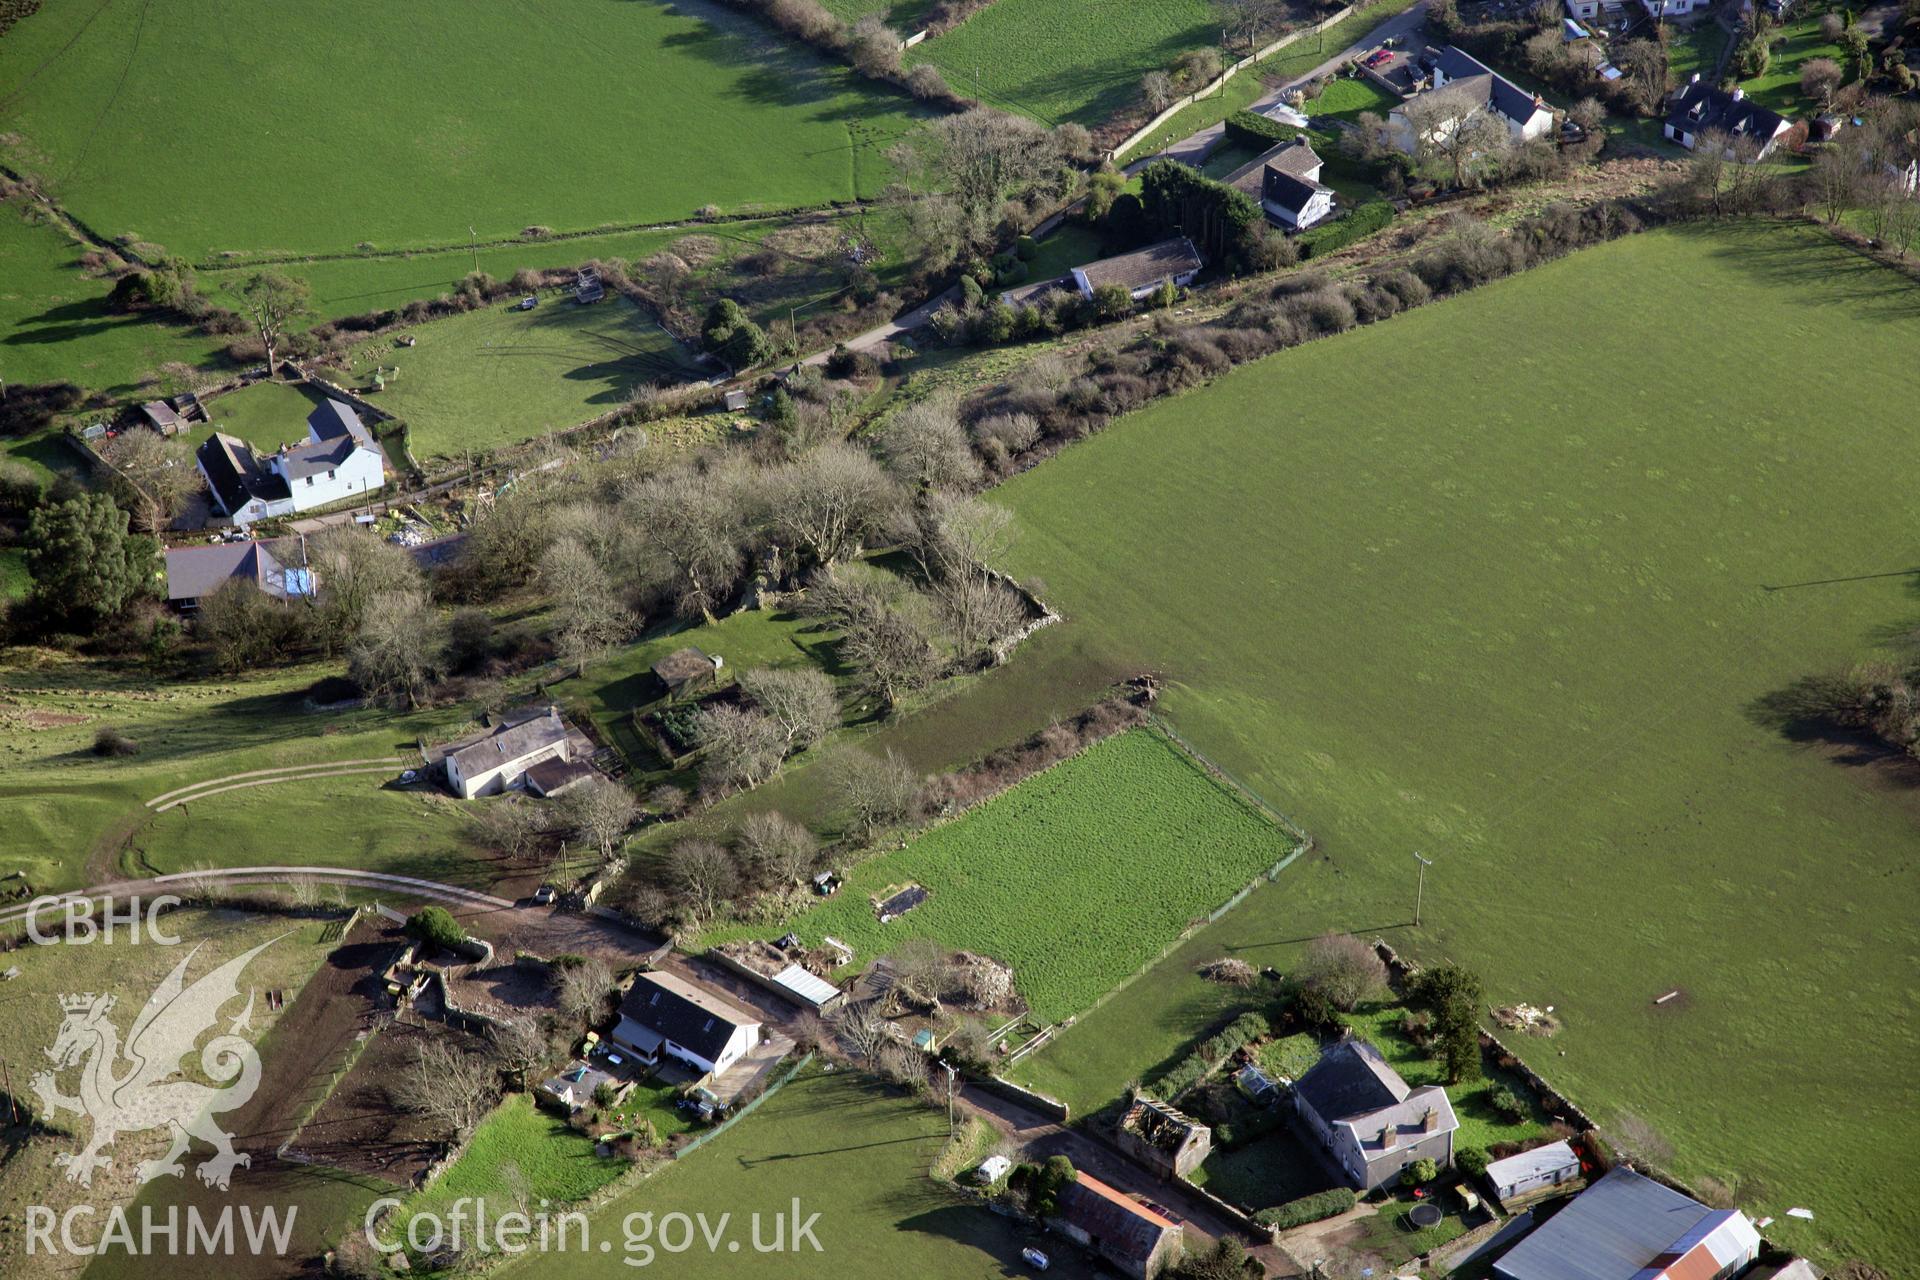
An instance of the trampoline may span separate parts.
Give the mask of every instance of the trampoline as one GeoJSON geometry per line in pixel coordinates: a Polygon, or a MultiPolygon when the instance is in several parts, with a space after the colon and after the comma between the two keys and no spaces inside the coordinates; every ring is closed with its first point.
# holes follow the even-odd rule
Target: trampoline
{"type": "Polygon", "coordinates": [[[1407,1213],[1407,1218],[1414,1228],[1425,1228],[1437,1226],[1443,1218],[1443,1211],[1437,1204],[1426,1202],[1413,1205],[1407,1213]]]}

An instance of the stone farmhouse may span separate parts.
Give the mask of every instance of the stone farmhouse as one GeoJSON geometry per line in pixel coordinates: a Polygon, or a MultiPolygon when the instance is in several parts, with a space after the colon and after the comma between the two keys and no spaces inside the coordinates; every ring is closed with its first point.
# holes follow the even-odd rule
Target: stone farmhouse
{"type": "Polygon", "coordinates": [[[1365,1192],[1395,1183],[1406,1165],[1428,1157],[1444,1169],[1452,1164],[1457,1120],[1443,1087],[1410,1088],[1370,1043],[1350,1038],[1331,1046],[1293,1088],[1296,1114],[1354,1187],[1365,1192]]]}

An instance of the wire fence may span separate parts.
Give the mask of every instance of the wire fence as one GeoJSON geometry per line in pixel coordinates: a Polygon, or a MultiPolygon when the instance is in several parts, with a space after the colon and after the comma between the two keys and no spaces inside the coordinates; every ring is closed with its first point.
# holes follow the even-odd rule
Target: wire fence
{"type": "Polygon", "coordinates": [[[674,1150],[673,1157],[677,1160],[685,1157],[721,1135],[743,1118],[751,1113],[786,1085],[813,1060],[814,1054],[809,1052],[749,1102],[733,1111],[718,1125],[674,1150]]]}

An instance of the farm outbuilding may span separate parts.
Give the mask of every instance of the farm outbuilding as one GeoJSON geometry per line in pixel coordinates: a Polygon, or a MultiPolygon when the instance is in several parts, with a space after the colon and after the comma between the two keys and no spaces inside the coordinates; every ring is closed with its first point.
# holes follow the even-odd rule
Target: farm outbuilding
{"type": "Polygon", "coordinates": [[[711,657],[696,647],[689,646],[674,651],[653,664],[652,671],[665,687],[669,698],[678,698],[711,684],[721,664],[719,659],[711,657]]]}
{"type": "Polygon", "coordinates": [[[774,975],[771,980],[788,998],[805,1007],[822,1014],[829,1012],[841,1002],[843,992],[831,983],[799,966],[790,964],[774,975]]]}
{"type": "Polygon", "coordinates": [[[1486,1170],[1486,1177],[1496,1196],[1503,1202],[1576,1180],[1581,1176],[1581,1160],[1568,1142],[1561,1141],[1490,1163],[1486,1170]]]}

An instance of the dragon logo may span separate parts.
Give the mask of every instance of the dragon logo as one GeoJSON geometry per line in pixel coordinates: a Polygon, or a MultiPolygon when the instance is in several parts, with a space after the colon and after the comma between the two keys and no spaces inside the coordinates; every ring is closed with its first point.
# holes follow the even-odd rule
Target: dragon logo
{"type": "Polygon", "coordinates": [[[214,1114],[233,1110],[251,1099],[262,1073],[257,1049],[238,1033],[251,1030],[252,996],[224,1033],[209,1040],[199,1054],[204,1075],[226,1087],[218,1088],[181,1077],[181,1064],[203,1034],[217,1023],[222,1007],[239,996],[238,978],[249,962],[276,939],[271,939],[186,985],[184,975],[200,947],[196,945],[157,987],[132,1025],[124,1047],[109,1016],[116,1002],[114,996],[89,994],[61,996],[64,1019],[48,1055],[56,1070],[39,1072],[30,1083],[48,1113],[70,1111],[93,1120],[91,1136],[83,1150],[54,1157],[70,1181],[89,1187],[95,1170],[113,1164],[106,1154],[119,1135],[165,1127],[171,1129],[171,1146],[161,1158],[140,1163],[136,1171],[139,1182],[185,1173],[182,1158],[194,1136],[215,1147],[215,1154],[201,1161],[195,1173],[206,1185],[226,1190],[234,1168],[250,1165],[250,1156],[233,1150],[231,1135],[214,1122],[214,1114]],[[61,1094],[54,1074],[78,1066],[81,1070],[78,1097],[61,1094]]]}

